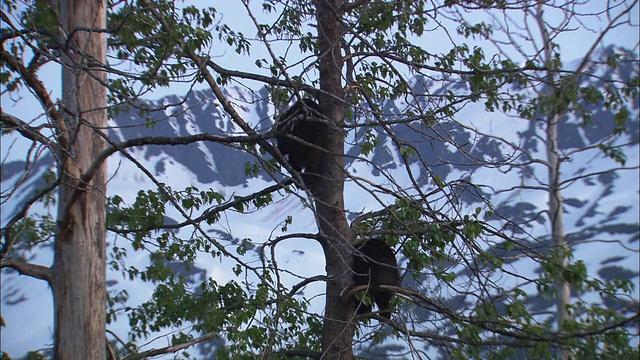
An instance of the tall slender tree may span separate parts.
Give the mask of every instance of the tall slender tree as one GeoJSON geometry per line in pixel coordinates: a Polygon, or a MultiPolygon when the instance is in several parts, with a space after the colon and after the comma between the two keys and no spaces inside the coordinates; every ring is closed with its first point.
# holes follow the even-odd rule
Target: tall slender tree
{"type": "Polygon", "coordinates": [[[106,162],[102,155],[106,147],[106,142],[94,129],[105,128],[107,123],[107,110],[106,73],[102,68],[106,61],[106,1],[87,2],[74,0],[60,1],[61,36],[67,47],[62,53],[62,94],[59,118],[55,119],[56,135],[61,149],[57,155],[59,159],[60,187],[58,201],[58,214],[52,275],[52,287],[54,303],[54,359],[103,358],[106,347],[105,337],[106,325],[106,185],[107,175],[106,162]]]}
{"type": "MultiPolygon", "coordinates": [[[[37,130],[18,119],[3,113],[3,124],[8,128],[17,128],[22,134],[47,147],[56,156],[58,177],[54,183],[59,189],[53,266],[49,269],[36,265],[4,262],[3,266],[12,264],[20,271],[48,281],[52,289],[54,306],[54,359],[102,358],[105,354],[106,308],[106,158],[102,157],[107,143],[94,129],[105,128],[107,123],[107,105],[106,73],[103,66],[106,62],[106,1],[87,2],[64,0],[49,6],[42,3],[25,19],[24,24],[48,33],[49,45],[57,40],[57,54],[35,48],[32,62],[27,67],[15,56],[16,47],[5,48],[5,40],[21,35],[16,28],[3,28],[3,63],[32,90],[43,105],[48,122],[53,129],[54,142],[41,135],[37,130]],[[59,53],[62,69],[62,96],[58,105],[50,98],[50,94],[38,77],[37,68],[59,53]],[[38,19],[54,19],[58,22],[39,23],[38,19]]],[[[9,230],[21,217],[14,217],[3,231],[5,241],[3,245],[3,259],[21,233],[9,230]]],[[[12,25],[7,15],[3,13],[4,24],[12,25]]],[[[11,11],[13,3],[6,3],[11,11]]]]}

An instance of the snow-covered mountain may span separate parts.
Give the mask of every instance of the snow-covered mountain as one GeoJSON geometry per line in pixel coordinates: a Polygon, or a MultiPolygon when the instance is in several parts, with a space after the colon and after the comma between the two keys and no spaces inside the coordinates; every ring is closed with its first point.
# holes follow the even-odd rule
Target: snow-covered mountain
{"type": "MultiPolygon", "coordinates": [[[[425,132],[419,137],[408,127],[419,124],[396,124],[392,131],[399,139],[413,144],[431,172],[422,171],[415,160],[410,164],[420,176],[417,180],[426,190],[434,188],[432,177],[437,176],[446,181],[462,181],[475,184],[476,192],[462,190],[459,200],[463,209],[486,208],[482,196],[490,199],[495,208],[494,226],[516,236],[535,238],[529,245],[542,250],[550,229],[543,211],[547,202],[547,192],[526,190],[547,181],[545,170],[529,160],[546,158],[542,123],[517,119],[497,112],[487,113],[482,103],[466,105],[453,120],[420,130],[425,132]],[[507,140],[518,148],[507,145],[503,140],[507,140]]],[[[619,277],[632,280],[638,289],[639,214],[638,99],[627,107],[634,115],[628,133],[618,141],[633,144],[628,148],[626,170],[606,172],[616,165],[598,149],[576,151],[598,143],[610,133],[613,125],[613,114],[605,109],[592,108],[596,126],[583,126],[574,119],[564,119],[560,131],[561,149],[572,158],[562,169],[564,176],[577,178],[563,189],[568,240],[573,244],[576,258],[585,261],[590,274],[604,280],[619,277]],[[597,175],[580,177],[589,172],[597,175]]],[[[129,153],[161,182],[177,190],[192,185],[202,189],[212,189],[226,196],[250,194],[274,183],[264,170],[256,177],[247,177],[244,165],[257,159],[236,147],[209,142],[195,144],[174,146],[149,146],[128,149],[129,153]]],[[[135,138],[157,136],[175,137],[203,133],[225,135],[243,133],[224,113],[210,91],[193,91],[185,97],[171,96],[138,104],[150,111],[144,114],[133,108],[113,112],[110,135],[115,143],[135,138]]],[[[43,282],[19,277],[14,271],[2,270],[2,314],[8,326],[2,330],[2,349],[15,356],[51,342],[51,296],[43,282]]],[[[247,237],[259,244],[265,242],[289,214],[295,216],[288,232],[316,232],[313,215],[296,196],[281,191],[274,204],[249,215],[232,213],[209,231],[223,241],[236,244],[247,237]]],[[[392,180],[400,188],[409,188],[410,180],[400,163],[401,155],[389,136],[377,131],[378,146],[364,158],[356,142],[364,136],[363,129],[349,134],[346,150],[348,173],[385,185],[392,180]]],[[[53,157],[45,152],[34,164],[22,160],[2,161],[2,195],[16,184],[13,199],[2,206],[2,225],[6,223],[31,193],[45,185],[42,175],[53,166],[53,157]],[[24,168],[30,168],[30,175],[24,180],[24,168]]],[[[320,246],[307,240],[288,240],[278,246],[278,261],[298,276],[312,276],[324,273],[324,260],[320,246]]],[[[117,195],[132,202],[138,190],[155,189],[155,185],[130,161],[119,153],[109,159],[110,179],[108,189],[110,195],[117,195]]],[[[272,127],[275,110],[267,101],[267,91],[254,93],[242,88],[227,88],[227,94],[240,114],[263,135],[272,127]]],[[[362,213],[381,209],[378,200],[354,181],[348,181],[345,198],[350,219],[362,213]]],[[[199,259],[188,275],[196,283],[209,275],[220,283],[234,277],[229,264],[199,259]]],[[[109,274],[111,288],[126,284],[133,304],[145,301],[153,288],[148,284],[129,284],[116,272],[109,274]]],[[[492,250],[506,258],[505,264],[518,273],[533,274],[541,270],[534,264],[514,257],[498,243],[492,250]]],[[[24,254],[28,259],[44,265],[50,265],[52,251],[45,247],[24,254]]],[[[416,92],[434,94],[445,90],[418,77],[414,83],[416,92]]],[[[390,102],[382,105],[383,112],[390,115],[404,113],[408,104],[390,102]]],[[[142,265],[148,262],[147,254],[130,252],[128,261],[142,265]]],[[[549,308],[553,304],[533,295],[532,307],[539,310],[549,308]]],[[[121,336],[126,336],[126,320],[124,316],[113,326],[121,336]]],[[[323,292],[323,284],[306,287],[304,294],[318,295],[323,292]]],[[[317,296],[312,303],[320,313],[323,299],[317,296]]],[[[638,74],[637,64],[620,73],[638,74]]],[[[109,242],[125,246],[122,239],[112,237],[109,242]]],[[[168,221],[183,221],[175,211],[168,221]]],[[[47,212],[43,205],[36,205],[35,211],[47,212]]],[[[187,271],[176,263],[176,271],[187,271]]],[[[383,201],[392,199],[380,194],[383,201]]],[[[295,284],[293,275],[288,281],[295,284]]]]}

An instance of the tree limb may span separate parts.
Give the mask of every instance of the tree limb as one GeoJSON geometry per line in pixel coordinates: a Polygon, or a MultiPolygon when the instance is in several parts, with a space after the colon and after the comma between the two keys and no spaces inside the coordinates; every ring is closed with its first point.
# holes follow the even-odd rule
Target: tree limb
{"type": "Polygon", "coordinates": [[[44,188],[40,190],[36,194],[25,201],[20,211],[17,212],[5,226],[1,229],[4,234],[5,242],[0,244],[0,257],[4,257],[9,250],[13,242],[12,238],[9,230],[19,222],[22,219],[26,216],[28,211],[33,204],[39,200],[45,195],[54,190],[60,183],[60,177],[57,177],[53,183],[49,184],[44,188]]]}
{"type": "Polygon", "coordinates": [[[26,138],[27,138],[35,142],[39,142],[46,146],[50,149],[51,153],[55,155],[58,149],[56,144],[48,138],[40,133],[37,128],[31,126],[22,120],[12,115],[5,113],[0,107],[0,120],[6,127],[2,130],[10,130],[14,129],[26,138]]]}
{"type": "Polygon", "coordinates": [[[123,358],[123,360],[136,360],[170,353],[174,353],[183,349],[185,349],[196,344],[219,336],[219,334],[215,332],[211,332],[206,334],[187,342],[177,345],[173,346],[169,346],[162,348],[148,350],[143,352],[130,354],[123,358]]]}
{"type": "Polygon", "coordinates": [[[189,219],[181,223],[165,225],[161,227],[147,227],[143,229],[133,230],[120,230],[111,228],[110,230],[120,234],[123,234],[140,231],[162,230],[175,229],[179,229],[190,225],[194,225],[211,218],[215,215],[221,212],[242,204],[246,203],[258,197],[266,195],[284,188],[289,185],[293,184],[293,180],[289,178],[283,181],[252,194],[241,197],[237,197],[232,201],[220,205],[214,206],[206,210],[199,216],[195,218],[189,219]]]}
{"type": "Polygon", "coordinates": [[[280,87],[293,88],[306,91],[310,93],[314,94],[318,91],[314,87],[298,82],[289,81],[252,73],[226,69],[208,59],[205,64],[219,74],[226,77],[235,77],[258,81],[262,83],[269,84],[280,87]]]}
{"type": "MultiPolygon", "coordinates": [[[[21,62],[21,61],[8,52],[3,49],[0,52],[0,60],[10,69],[20,74],[25,83],[34,93],[43,106],[48,116],[59,126],[64,127],[61,117],[54,103],[49,95],[49,91],[33,72],[26,68],[21,62]]],[[[66,148],[67,144],[63,143],[63,148],[66,148]]]]}
{"type": "Polygon", "coordinates": [[[11,268],[17,271],[22,275],[30,276],[31,277],[46,281],[47,283],[51,284],[52,280],[52,276],[51,269],[45,266],[27,263],[17,261],[11,258],[5,258],[0,261],[0,268],[11,268]]]}
{"type": "Polygon", "coordinates": [[[369,0],[356,0],[342,4],[338,10],[339,12],[344,13],[348,12],[352,10],[369,2],[369,0]]]}

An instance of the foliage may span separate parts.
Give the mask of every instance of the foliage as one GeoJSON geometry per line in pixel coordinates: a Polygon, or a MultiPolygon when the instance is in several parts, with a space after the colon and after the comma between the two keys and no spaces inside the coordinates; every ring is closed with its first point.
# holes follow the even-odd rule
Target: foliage
{"type": "MultiPolygon", "coordinates": [[[[125,283],[151,289],[149,297],[136,302],[132,291],[118,284],[109,291],[107,318],[110,327],[128,319],[128,333],[110,344],[117,354],[131,358],[181,351],[178,356],[190,359],[196,351],[219,358],[319,358],[328,335],[322,331],[333,314],[319,308],[310,284],[320,280],[330,289],[335,279],[302,275],[286,266],[277,254],[287,241],[319,241],[323,246],[327,266],[350,258],[356,241],[377,236],[396,249],[405,277],[394,320],[385,325],[373,319],[339,318],[339,322],[355,324],[354,348],[363,356],[499,359],[554,358],[560,349],[576,358],[638,357],[636,283],[628,278],[602,279],[576,250],[580,241],[624,242],[626,233],[606,233],[605,225],[624,227],[616,212],[599,224],[578,224],[561,237],[581,239],[566,246],[554,246],[552,211],[543,203],[517,203],[524,193],[540,191],[561,198],[581,198],[573,184],[638,168],[630,151],[637,150],[638,70],[628,52],[621,48],[589,49],[574,67],[553,36],[593,19],[586,13],[530,1],[350,1],[333,10],[341,23],[340,53],[346,58],[340,86],[346,93],[329,93],[319,76],[329,49],[322,48],[316,8],[326,2],[264,0],[258,3],[243,1],[245,19],[238,23],[225,7],[202,7],[176,1],[109,2],[107,30],[109,53],[108,64],[78,64],[78,71],[107,71],[109,113],[115,118],[126,113],[139,122],[110,129],[92,129],[98,137],[108,139],[109,148],[97,163],[111,157],[132,164],[151,186],[137,191],[135,197],[107,194],[108,268],[125,283]],[[367,197],[365,209],[331,204],[340,217],[350,216],[353,235],[339,251],[331,252],[323,234],[320,197],[339,188],[327,180],[322,190],[291,187],[292,180],[282,181],[288,167],[270,140],[275,133],[242,111],[242,104],[272,102],[277,110],[269,113],[274,119],[291,97],[345,100],[346,118],[327,118],[350,142],[345,154],[327,152],[327,157],[346,157],[349,166],[363,162],[377,176],[345,171],[353,196],[367,197]],[[266,184],[264,189],[241,195],[201,185],[166,183],[183,174],[161,175],[142,160],[146,148],[191,145],[232,149],[254,157],[239,170],[247,177],[266,184]],[[207,88],[215,99],[215,111],[200,103],[225,130],[222,135],[203,133],[166,138],[155,131],[157,123],[180,127],[189,97],[198,86],[207,88]],[[519,139],[461,118],[465,108],[479,102],[488,113],[509,118],[519,139]],[[257,223],[267,209],[278,209],[291,198],[301,210],[272,211],[277,223],[253,237],[234,238],[232,230],[257,223]],[[559,284],[568,284],[575,295],[565,309],[571,317],[557,328],[549,314],[559,284]],[[606,163],[604,170],[572,169],[557,185],[542,180],[555,171],[564,173],[580,153],[606,163]],[[584,144],[564,144],[546,133],[552,120],[586,135],[584,144]],[[518,172],[522,182],[496,188],[491,181],[476,178],[482,169],[497,177],[518,172]],[[168,104],[146,100],[147,94],[185,84],[185,89],[168,104]],[[541,8],[565,14],[569,22],[553,27],[541,8]],[[315,217],[319,232],[295,230],[304,216],[315,217]],[[203,264],[220,264],[229,276],[217,279],[203,264]],[[153,353],[146,341],[162,336],[168,346],[153,353]],[[135,139],[119,138],[117,132],[147,126],[135,139]],[[232,95],[233,84],[251,88],[250,96],[232,95]],[[558,165],[544,158],[545,149],[559,158],[558,165]],[[435,38],[450,39],[445,45],[429,44],[435,38]]],[[[14,264],[31,262],[30,255],[45,250],[60,230],[51,212],[62,176],[54,111],[67,112],[44,86],[44,73],[72,48],[58,29],[58,11],[45,1],[3,2],[1,79],[4,96],[17,99],[30,92],[43,106],[41,114],[22,121],[2,111],[2,134],[29,141],[20,178],[3,191],[2,204],[24,209],[2,224],[2,265],[39,278],[33,269],[14,264]],[[45,154],[50,157],[43,187],[28,192],[45,154]]],[[[634,27],[621,16],[637,9],[637,2],[629,1],[608,9],[607,31],[622,26],[634,27]]],[[[45,358],[33,351],[28,358],[45,358]]]]}

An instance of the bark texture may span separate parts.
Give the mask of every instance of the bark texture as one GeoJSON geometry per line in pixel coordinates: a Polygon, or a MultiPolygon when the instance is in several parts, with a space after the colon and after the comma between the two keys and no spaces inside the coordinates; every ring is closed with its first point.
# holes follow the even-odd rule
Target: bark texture
{"type": "Polygon", "coordinates": [[[58,222],[52,271],[52,288],[54,299],[54,359],[105,359],[106,283],[106,249],[105,245],[106,229],[106,164],[93,164],[105,147],[105,142],[94,129],[103,129],[107,125],[105,73],[97,69],[97,64],[105,62],[106,48],[106,34],[94,30],[106,28],[106,2],[102,0],[83,1],[77,0],[61,0],[58,7],[61,15],[62,35],[68,45],[63,56],[62,87],[64,116],[57,120],[57,134],[61,149],[59,170],[62,178],[59,195],[58,222]]]}
{"type": "Polygon", "coordinates": [[[316,0],[320,62],[319,74],[320,80],[320,90],[319,102],[321,113],[335,125],[330,127],[325,145],[326,151],[322,161],[319,181],[312,188],[316,209],[316,214],[326,260],[326,268],[328,277],[326,293],[326,308],[322,342],[322,359],[353,359],[352,342],[355,329],[354,320],[354,307],[352,301],[341,297],[341,291],[354,283],[351,268],[354,240],[347,221],[344,206],[344,134],[341,128],[344,123],[346,104],[343,99],[342,71],[344,66],[344,60],[341,50],[342,31],[341,10],[344,0],[316,0]]]}

